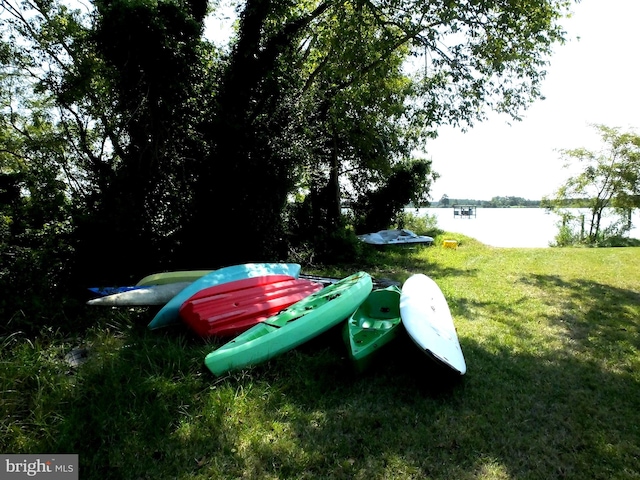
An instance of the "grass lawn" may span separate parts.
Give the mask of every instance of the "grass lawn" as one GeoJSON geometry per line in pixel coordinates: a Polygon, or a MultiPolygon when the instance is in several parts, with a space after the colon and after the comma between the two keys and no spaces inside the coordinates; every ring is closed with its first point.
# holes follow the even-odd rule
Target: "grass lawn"
{"type": "Polygon", "coordinates": [[[404,335],[392,343],[369,372],[358,376],[349,369],[338,328],[290,352],[260,366],[216,378],[202,365],[205,355],[219,344],[197,338],[181,326],[151,332],[146,327],[155,310],[111,310],[87,307],[87,315],[95,315],[95,328],[75,338],[48,331],[35,341],[18,334],[0,340],[0,453],[78,453],[82,479],[305,479],[635,479],[640,477],[640,248],[497,249],[453,233],[460,242],[458,250],[436,247],[372,252],[367,265],[334,266],[302,272],[342,276],[364,269],[376,277],[404,281],[411,273],[424,272],[440,284],[452,311],[469,371],[456,381],[430,363],[404,335]],[[74,347],[88,348],[87,363],[71,368],[63,357],[74,347]]]}

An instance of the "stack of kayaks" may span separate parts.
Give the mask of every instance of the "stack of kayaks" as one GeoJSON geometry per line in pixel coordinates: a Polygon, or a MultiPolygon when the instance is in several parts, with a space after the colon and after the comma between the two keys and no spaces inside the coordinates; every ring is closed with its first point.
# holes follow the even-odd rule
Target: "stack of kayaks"
{"type": "Polygon", "coordinates": [[[173,324],[179,322],[179,310],[183,303],[189,299],[193,295],[206,288],[234,281],[239,280],[267,275],[286,275],[297,278],[301,268],[299,264],[287,263],[253,263],[226,267],[211,272],[195,280],[165,304],[148,325],[149,328],[154,329],[173,324]]]}
{"type": "Polygon", "coordinates": [[[366,272],[359,272],[340,280],[335,279],[330,282],[299,278],[300,265],[285,263],[256,263],[225,267],[217,270],[165,272],[146,276],[135,286],[93,290],[102,297],[88,301],[93,305],[163,305],[150,323],[148,328],[155,329],[182,321],[201,336],[236,337],[205,356],[205,366],[216,375],[258,364],[296,347],[346,320],[343,329],[343,336],[351,363],[357,372],[365,371],[382,348],[394,339],[404,329],[412,340],[430,359],[459,375],[465,375],[466,364],[447,302],[438,285],[424,273],[410,276],[400,288],[394,285],[374,289],[372,279],[366,272]]]}
{"type": "Polygon", "coordinates": [[[121,306],[163,306],[148,326],[153,329],[179,322],[178,311],[183,302],[191,296],[204,288],[237,280],[259,276],[282,274],[297,278],[301,268],[299,264],[287,263],[251,263],[247,264],[230,266],[214,270],[175,271],[158,273],[147,276],[140,280],[135,286],[90,288],[89,290],[101,296],[87,301],[88,305],[121,306]]]}
{"type": "Polygon", "coordinates": [[[221,284],[201,290],[184,302],[178,312],[183,321],[202,337],[214,336],[223,337],[236,335],[323,288],[321,284],[308,280],[298,279],[285,275],[266,275],[221,284]]]}

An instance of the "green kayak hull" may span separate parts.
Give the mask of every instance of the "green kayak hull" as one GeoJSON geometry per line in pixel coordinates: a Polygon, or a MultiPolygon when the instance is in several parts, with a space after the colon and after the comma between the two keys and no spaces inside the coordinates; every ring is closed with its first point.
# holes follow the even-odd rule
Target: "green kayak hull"
{"type": "Polygon", "coordinates": [[[288,275],[292,277],[297,278],[300,272],[301,265],[292,263],[253,263],[249,264],[230,266],[215,270],[193,282],[165,304],[148,325],[149,329],[156,329],[180,322],[179,315],[179,310],[183,303],[202,289],[233,281],[260,276],[269,275],[288,275]]]}
{"type": "Polygon", "coordinates": [[[135,286],[146,286],[161,285],[173,283],[189,282],[193,282],[206,275],[214,271],[212,270],[192,270],[188,271],[173,271],[157,273],[142,278],[135,286]]]}
{"type": "Polygon", "coordinates": [[[372,279],[367,272],[358,272],[320,290],[251,328],[237,337],[206,356],[204,364],[213,374],[220,376],[227,372],[259,364],[296,347],[337,325],[349,317],[367,297],[372,289],[372,279]]]}
{"type": "Polygon", "coordinates": [[[368,369],[370,365],[381,349],[398,335],[401,322],[400,309],[400,303],[401,289],[395,285],[386,288],[373,290],[356,311],[350,316],[343,329],[343,338],[347,347],[352,365],[356,372],[361,373],[368,369]]]}

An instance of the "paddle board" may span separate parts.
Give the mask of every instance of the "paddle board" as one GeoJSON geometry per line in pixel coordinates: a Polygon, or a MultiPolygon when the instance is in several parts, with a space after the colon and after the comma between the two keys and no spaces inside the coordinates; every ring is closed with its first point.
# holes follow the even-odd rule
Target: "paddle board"
{"type": "Polygon", "coordinates": [[[202,289],[229,282],[259,276],[279,274],[288,275],[292,277],[297,278],[300,272],[301,265],[292,263],[250,263],[246,264],[230,266],[215,270],[210,273],[203,276],[193,282],[165,304],[148,325],[149,329],[154,329],[170,325],[179,322],[179,310],[183,303],[202,289]]]}
{"type": "Polygon", "coordinates": [[[423,274],[415,274],[408,278],[402,287],[400,302],[400,310],[402,322],[414,343],[430,357],[438,363],[442,364],[461,375],[466,373],[466,365],[450,310],[446,300],[439,286],[429,277],[423,274]]]}
{"type": "Polygon", "coordinates": [[[164,305],[181,291],[192,283],[190,282],[174,283],[138,288],[97,298],[88,301],[87,305],[116,306],[153,306],[164,305]]]}

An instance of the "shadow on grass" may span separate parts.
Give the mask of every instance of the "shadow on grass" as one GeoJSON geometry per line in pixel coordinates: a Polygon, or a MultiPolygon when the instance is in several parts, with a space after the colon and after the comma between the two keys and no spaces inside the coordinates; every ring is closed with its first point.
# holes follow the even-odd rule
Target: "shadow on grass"
{"type": "MultiPolygon", "coordinates": [[[[41,437],[39,451],[79,453],[83,479],[193,478],[395,478],[399,479],[546,478],[637,478],[640,474],[640,387],[637,352],[640,348],[638,325],[640,296],[637,292],[581,280],[566,280],[554,275],[531,275],[518,280],[535,291],[549,308],[544,319],[564,331],[563,349],[523,353],[496,342],[489,348],[479,339],[461,338],[469,373],[460,378],[434,366],[404,334],[387,347],[369,372],[357,376],[350,369],[338,327],[304,345],[265,364],[218,379],[202,366],[205,355],[218,346],[193,336],[180,326],[149,333],[144,317],[129,325],[107,324],[104,329],[113,331],[113,342],[93,347],[88,362],[77,369],[75,387],[60,393],[61,400],[42,426],[22,424],[41,437]]],[[[473,321],[476,312],[514,321],[505,326],[524,339],[531,333],[517,322],[519,298],[512,302],[451,298],[452,312],[473,321]]],[[[447,270],[428,271],[429,260],[411,260],[411,267],[434,276],[456,273],[447,270]]]]}
{"type": "Polygon", "coordinates": [[[288,365],[281,359],[259,372],[276,391],[264,406],[268,422],[283,422],[300,451],[314,451],[316,460],[297,461],[257,435],[250,442],[253,458],[244,467],[256,478],[272,475],[292,478],[306,472],[322,472],[323,478],[378,478],[394,475],[398,478],[516,478],[628,478],[640,472],[638,425],[638,380],[630,375],[607,372],[590,363],[552,354],[545,356],[515,355],[507,349],[491,354],[474,341],[466,341],[463,346],[470,370],[468,375],[456,381],[418,355],[405,338],[396,343],[386,359],[365,376],[351,376],[334,355],[322,354],[311,361],[297,352],[290,356],[288,365]],[[287,368],[298,372],[294,379],[305,379],[312,372],[312,380],[298,383],[287,374],[279,374],[287,368]],[[300,363],[295,366],[289,365],[293,358],[300,363]],[[273,414],[285,410],[288,415],[273,414]]]}
{"type": "MultiPolygon", "coordinates": [[[[177,433],[182,423],[190,419],[191,409],[209,387],[209,378],[203,381],[202,360],[210,348],[181,328],[171,328],[162,333],[147,332],[145,323],[115,333],[114,341],[90,347],[87,362],[69,374],[76,375],[76,385],[67,395],[55,413],[55,432],[43,440],[42,451],[79,453],[81,478],[175,478],[196,465],[197,449],[184,450],[190,444],[177,433]]],[[[214,426],[223,413],[213,410],[202,422],[214,426]]],[[[214,451],[217,447],[211,436],[207,438],[207,451],[214,451]]]]}
{"type": "Polygon", "coordinates": [[[544,292],[544,300],[549,307],[547,317],[549,321],[562,327],[566,333],[565,343],[568,354],[584,353],[593,359],[612,361],[632,353],[633,349],[640,350],[640,292],[580,279],[566,280],[554,275],[532,275],[520,279],[521,283],[538,288],[540,292],[544,292]]]}
{"type": "MultiPolygon", "coordinates": [[[[521,356],[506,348],[489,353],[483,345],[469,338],[461,342],[469,370],[462,379],[434,366],[404,334],[391,344],[368,372],[362,375],[351,373],[338,327],[289,353],[254,368],[216,379],[201,365],[205,354],[216,347],[175,328],[149,333],[144,327],[134,327],[123,334],[121,345],[100,350],[78,371],[78,384],[58,410],[56,431],[42,448],[80,454],[82,478],[399,478],[520,478],[635,478],[640,472],[640,390],[636,373],[604,370],[594,354],[588,361],[558,352],[521,356]]],[[[577,286],[573,294],[582,295],[602,286],[577,286]]],[[[616,292],[614,300],[630,299],[630,292],[616,292]]],[[[557,282],[552,278],[538,278],[533,282],[557,282]]],[[[619,327],[632,328],[626,319],[619,327]]]]}

